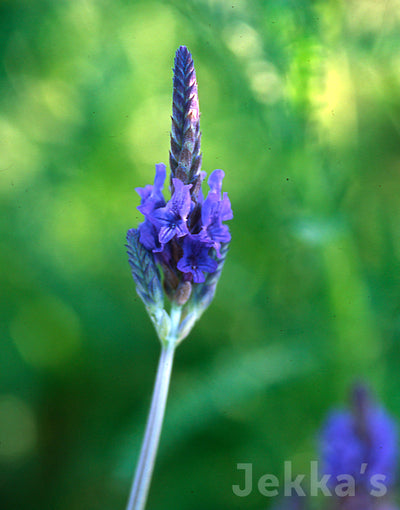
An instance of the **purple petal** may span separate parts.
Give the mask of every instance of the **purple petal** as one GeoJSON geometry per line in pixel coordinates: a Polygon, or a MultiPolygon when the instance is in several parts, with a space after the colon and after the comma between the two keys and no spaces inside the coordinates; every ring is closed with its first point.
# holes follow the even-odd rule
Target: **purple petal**
{"type": "Polygon", "coordinates": [[[170,210],[167,203],[167,206],[160,208],[156,209],[149,214],[148,218],[158,229],[162,227],[170,226],[174,224],[176,219],[179,219],[170,210]]]}
{"type": "Polygon", "coordinates": [[[208,256],[206,258],[202,259],[200,264],[199,267],[200,267],[202,271],[207,271],[205,272],[211,273],[215,272],[218,266],[218,264],[215,260],[208,256]]]}
{"type": "Polygon", "coordinates": [[[138,210],[145,216],[149,215],[152,211],[158,207],[161,207],[165,205],[165,201],[162,192],[162,190],[166,176],[166,169],[165,164],[161,163],[156,165],[156,170],[154,182],[154,185],[146,185],[145,188],[136,188],[137,193],[141,196],[141,203],[138,207],[138,210]]]}
{"type": "Polygon", "coordinates": [[[218,265],[217,262],[208,255],[209,250],[209,246],[200,241],[198,237],[194,238],[193,236],[188,236],[184,238],[183,247],[183,257],[178,261],[177,268],[184,273],[192,273],[194,283],[199,283],[203,282],[205,278],[202,272],[207,272],[211,273],[215,271],[218,265]]]}
{"type": "Polygon", "coordinates": [[[153,185],[149,185],[149,184],[144,187],[139,187],[135,188],[135,190],[139,195],[141,198],[141,204],[150,197],[151,194],[153,189],[153,185]]]}
{"type": "Polygon", "coordinates": [[[209,192],[207,197],[203,204],[202,209],[202,222],[204,227],[206,227],[212,223],[216,218],[219,214],[218,210],[219,208],[219,201],[218,196],[214,193],[209,192]]]}
{"type": "Polygon", "coordinates": [[[220,195],[222,187],[222,181],[225,175],[223,170],[217,169],[212,172],[209,177],[208,182],[210,188],[210,192],[218,194],[218,196],[220,195]]]}
{"type": "Polygon", "coordinates": [[[186,223],[182,221],[183,222],[177,223],[175,228],[177,237],[182,237],[190,233],[189,232],[189,231],[186,223]]]}
{"type": "Polygon", "coordinates": [[[191,272],[192,272],[193,277],[193,281],[196,283],[203,283],[205,280],[205,276],[203,272],[199,269],[198,268],[194,269],[192,268],[191,272]]]}
{"type": "Polygon", "coordinates": [[[228,196],[227,192],[223,192],[223,198],[221,204],[221,219],[222,221],[226,221],[232,219],[233,219],[233,214],[229,197],[228,196]]]}
{"type": "Polygon", "coordinates": [[[162,196],[162,188],[163,188],[166,177],[166,168],[165,164],[161,163],[155,165],[156,169],[154,184],[154,187],[157,193],[160,193],[162,196]]]}
{"type": "Polygon", "coordinates": [[[188,234],[189,232],[185,223],[181,220],[177,223],[170,222],[160,228],[158,238],[160,243],[165,244],[169,242],[174,236],[181,237],[188,234]]]}
{"type": "Polygon", "coordinates": [[[182,272],[187,273],[192,272],[192,266],[188,259],[186,257],[182,257],[178,262],[177,264],[177,268],[182,272]]]}
{"type": "Polygon", "coordinates": [[[190,190],[193,185],[184,185],[182,181],[177,178],[172,179],[174,188],[174,193],[171,199],[168,203],[167,206],[175,212],[185,220],[190,211],[191,207],[191,203],[190,190]]]}
{"type": "Polygon", "coordinates": [[[210,225],[210,227],[208,227],[207,232],[212,240],[219,243],[226,243],[231,241],[231,234],[230,234],[228,226],[221,224],[215,224],[217,223],[210,225]]]}
{"type": "Polygon", "coordinates": [[[169,242],[174,236],[175,234],[175,229],[170,226],[164,226],[166,227],[161,227],[159,233],[158,238],[160,243],[165,244],[169,242]]]}
{"type": "Polygon", "coordinates": [[[153,250],[159,248],[157,232],[154,226],[147,220],[146,220],[138,226],[139,233],[140,235],[139,240],[142,245],[147,249],[152,251],[153,250]]]}

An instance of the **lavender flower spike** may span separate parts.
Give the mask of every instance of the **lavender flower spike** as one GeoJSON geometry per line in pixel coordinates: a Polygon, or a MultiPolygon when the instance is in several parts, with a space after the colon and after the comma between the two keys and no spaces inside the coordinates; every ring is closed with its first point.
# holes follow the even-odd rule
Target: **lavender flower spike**
{"type": "Polygon", "coordinates": [[[161,342],[161,353],[147,426],[128,503],[127,510],[143,510],[145,507],[163,421],[175,348],[190,332],[193,326],[211,302],[223,267],[231,238],[228,226],[224,222],[234,218],[227,192],[222,192],[223,170],[216,170],[209,175],[208,184],[209,190],[206,199],[200,187],[207,175],[201,169],[199,110],[197,83],[192,56],[184,45],[176,51],[173,84],[173,97],[170,160],[170,197],[165,197],[163,189],[167,171],[163,162],[156,165],[154,184],[136,188],[141,200],[138,209],[144,216],[144,221],[135,229],[128,230],[127,245],[130,265],[138,293],[145,305],[161,342]]]}
{"type": "MultiPolygon", "coordinates": [[[[224,222],[233,218],[230,201],[226,192],[222,192],[222,183],[225,173],[221,170],[216,170],[211,173],[208,180],[209,191],[205,199],[200,186],[207,175],[201,169],[199,110],[197,83],[192,56],[184,45],[176,51],[173,82],[173,97],[170,157],[170,200],[164,197],[163,190],[166,173],[165,165],[161,163],[156,165],[154,184],[136,188],[141,200],[138,210],[144,215],[144,221],[137,228],[138,236],[128,235],[128,243],[131,267],[138,267],[139,263],[135,257],[132,241],[139,242],[147,252],[148,266],[157,268],[152,285],[158,277],[158,285],[163,286],[164,294],[171,303],[173,310],[178,309],[180,316],[175,334],[180,342],[189,332],[194,323],[212,301],[231,238],[228,226],[224,222]]],[[[171,318],[164,309],[156,314],[152,308],[152,318],[161,341],[166,341],[173,329],[167,318],[171,318]]],[[[152,297],[146,294],[146,285],[141,285],[140,294],[147,307],[152,297]]],[[[134,279],[138,285],[143,281],[134,274],[134,279]]]]}

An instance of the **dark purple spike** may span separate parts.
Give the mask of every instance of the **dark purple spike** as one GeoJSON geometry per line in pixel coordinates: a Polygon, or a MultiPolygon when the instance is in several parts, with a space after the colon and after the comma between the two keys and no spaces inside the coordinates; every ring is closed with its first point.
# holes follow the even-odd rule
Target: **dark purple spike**
{"type": "MultiPolygon", "coordinates": [[[[198,93],[196,77],[192,56],[185,46],[181,46],[176,52],[175,61],[173,83],[173,100],[172,117],[170,163],[171,169],[171,180],[176,177],[182,180],[186,184],[195,184],[200,172],[201,165],[199,111],[198,93]]],[[[193,192],[196,188],[194,185],[191,192],[194,199],[193,192]]]]}

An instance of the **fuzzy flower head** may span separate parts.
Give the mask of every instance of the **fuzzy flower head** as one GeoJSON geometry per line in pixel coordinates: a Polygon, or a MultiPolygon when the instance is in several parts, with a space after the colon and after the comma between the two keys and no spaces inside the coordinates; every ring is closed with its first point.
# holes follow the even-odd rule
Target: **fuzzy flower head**
{"type": "MultiPolygon", "coordinates": [[[[230,201],[226,192],[222,193],[223,170],[213,170],[208,179],[208,193],[204,199],[202,185],[207,173],[201,170],[199,107],[196,76],[192,57],[186,46],[181,46],[176,52],[173,83],[173,96],[170,159],[169,197],[165,193],[166,167],[162,162],[156,165],[154,182],[136,190],[141,200],[138,210],[143,214],[144,220],[137,228],[128,230],[128,245],[131,267],[137,268],[137,264],[131,260],[132,256],[138,250],[131,246],[131,242],[138,242],[148,255],[149,266],[159,272],[153,277],[158,279],[164,290],[165,294],[173,306],[184,307],[185,331],[189,330],[187,325],[197,319],[212,300],[231,238],[228,226],[224,222],[233,218],[230,201]]],[[[156,325],[159,305],[150,305],[147,299],[147,307],[156,325]]],[[[133,274],[136,283],[140,278],[137,274],[133,274]]]]}
{"type": "Polygon", "coordinates": [[[380,476],[380,480],[385,484],[386,488],[393,486],[395,479],[398,450],[397,445],[397,434],[394,422],[383,408],[373,401],[365,386],[356,386],[353,391],[351,409],[334,411],[328,418],[320,436],[320,453],[322,465],[322,473],[331,475],[330,483],[333,488],[337,482],[337,477],[343,474],[353,476],[358,490],[358,499],[368,497],[374,487],[373,477],[380,476]]]}

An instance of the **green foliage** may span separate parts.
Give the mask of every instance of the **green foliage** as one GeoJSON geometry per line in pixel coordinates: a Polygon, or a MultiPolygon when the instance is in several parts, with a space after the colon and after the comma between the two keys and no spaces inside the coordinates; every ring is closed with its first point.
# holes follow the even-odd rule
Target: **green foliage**
{"type": "Polygon", "coordinates": [[[159,345],[153,329],[134,288],[124,246],[125,232],[140,221],[134,189],[151,181],[155,163],[168,161],[173,56],[180,43],[188,46],[195,60],[199,86],[204,171],[222,168],[236,218],[230,224],[233,240],[214,301],[177,353],[164,432],[148,506],[149,510],[267,508],[273,504],[257,492],[241,501],[230,490],[237,481],[237,462],[253,462],[256,477],[268,472],[282,475],[283,460],[292,460],[300,473],[315,454],[315,434],[328,408],[343,401],[350,383],[357,377],[368,380],[391,412],[400,418],[399,356],[400,84],[399,62],[400,24],[398,1],[298,2],[205,1],[39,0],[32,2],[6,1],[1,3],[0,132],[0,270],[1,306],[0,437],[1,503],[4,508],[75,510],[123,509],[126,503],[154,378],[159,345]]]}

